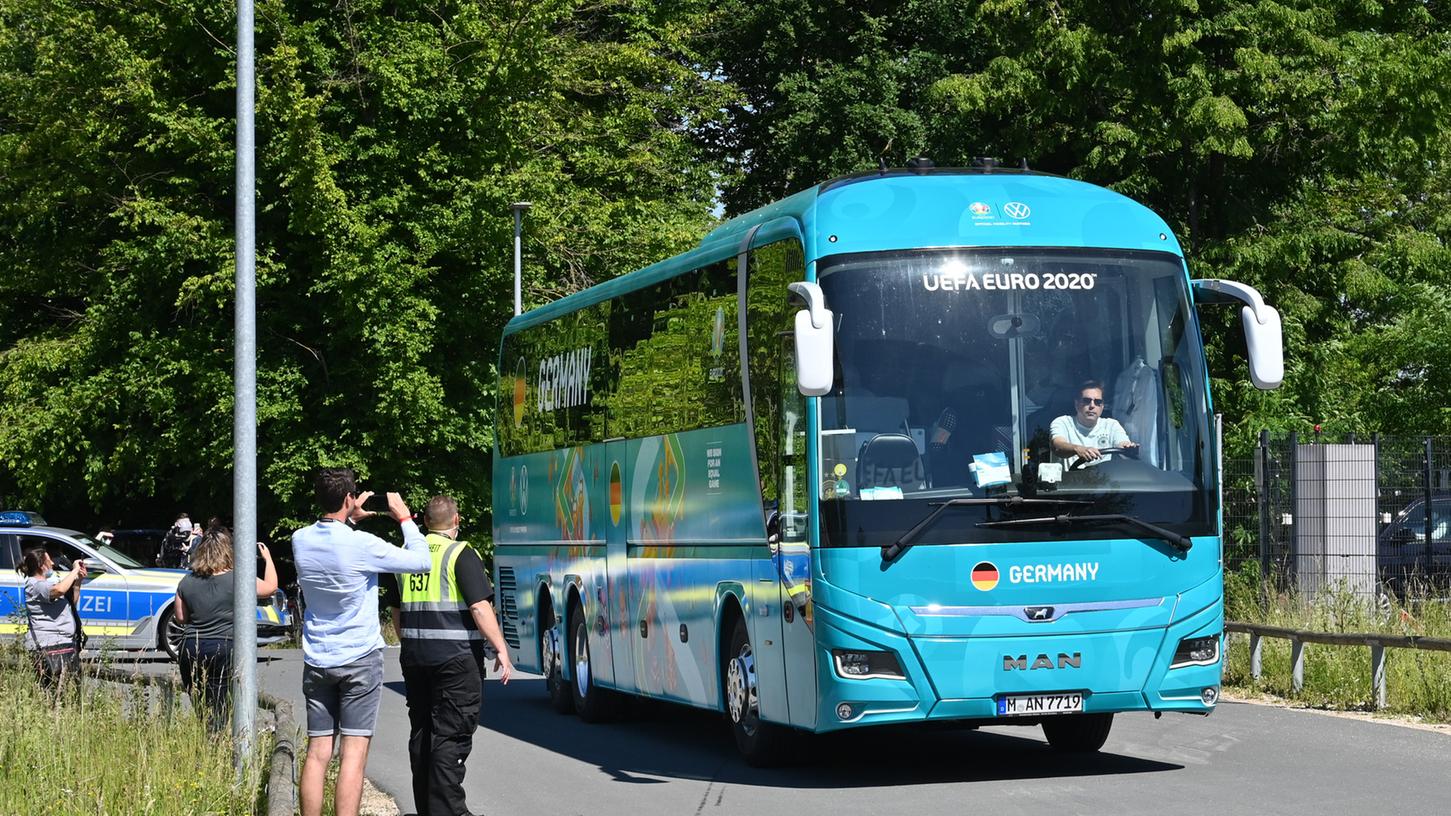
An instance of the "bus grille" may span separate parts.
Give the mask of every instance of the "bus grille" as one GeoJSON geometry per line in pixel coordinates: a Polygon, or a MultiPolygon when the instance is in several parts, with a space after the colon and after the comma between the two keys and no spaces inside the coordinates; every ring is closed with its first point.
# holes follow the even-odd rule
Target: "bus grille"
{"type": "Polygon", "coordinates": [[[518,615],[516,593],[516,582],[513,568],[500,566],[499,571],[499,606],[502,634],[509,647],[516,649],[520,647],[517,625],[518,615]]]}

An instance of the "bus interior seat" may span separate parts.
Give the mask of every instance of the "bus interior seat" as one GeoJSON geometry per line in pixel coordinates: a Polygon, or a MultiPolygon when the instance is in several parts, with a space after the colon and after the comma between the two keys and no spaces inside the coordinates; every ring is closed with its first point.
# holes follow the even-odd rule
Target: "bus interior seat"
{"type": "Polygon", "coordinates": [[[862,447],[857,462],[857,491],[874,488],[897,487],[906,492],[922,490],[925,485],[925,466],[916,444],[910,436],[900,433],[881,433],[873,437],[862,447]]]}

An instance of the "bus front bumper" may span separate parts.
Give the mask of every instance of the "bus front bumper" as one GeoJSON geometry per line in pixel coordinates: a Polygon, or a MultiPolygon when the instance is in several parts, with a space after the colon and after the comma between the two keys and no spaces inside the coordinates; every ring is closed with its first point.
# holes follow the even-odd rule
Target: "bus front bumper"
{"type": "Polygon", "coordinates": [[[982,637],[910,637],[815,607],[821,695],[815,730],[826,731],[865,725],[934,720],[1005,724],[1031,724],[1041,717],[1007,717],[998,715],[998,701],[1006,695],[1081,694],[1084,713],[1110,713],[1144,711],[1210,714],[1216,706],[1221,678],[1223,613],[1218,603],[1163,627],[1104,632],[982,637]],[[834,651],[892,652],[901,670],[902,677],[846,678],[839,672],[834,651]],[[1217,659],[1206,665],[1172,666],[1176,649],[1184,638],[1220,637],[1217,659]]]}

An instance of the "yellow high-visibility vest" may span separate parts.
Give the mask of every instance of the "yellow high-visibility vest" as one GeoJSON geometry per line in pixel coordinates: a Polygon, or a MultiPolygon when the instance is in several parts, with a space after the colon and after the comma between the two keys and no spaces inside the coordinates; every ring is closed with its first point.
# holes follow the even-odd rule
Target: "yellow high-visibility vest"
{"type": "Polygon", "coordinates": [[[426,536],[432,563],[429,573],[404,574],[399,576],[401,595],[401,610],[400,633],[402,637],[429,640],[482,640],[474,623],[468,606],[458,588],[455,578],[455,568],[459,555],[468,544],[436,533],[430,533],[426,536]]]}

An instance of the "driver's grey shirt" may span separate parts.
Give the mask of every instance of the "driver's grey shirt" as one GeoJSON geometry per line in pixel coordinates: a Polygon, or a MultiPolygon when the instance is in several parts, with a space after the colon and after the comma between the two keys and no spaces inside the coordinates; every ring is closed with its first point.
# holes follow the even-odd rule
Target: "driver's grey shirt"
{"type": "MultiPolygon", "coordinates": [[[[1078,422],[1076,416],[1063,415],[1054,420],[1050,427],[1050,437],[1061,438],[1074,445],[1101,448],[1117,448],[1124,442],[1131,441],[1119,422],[1113,418],[1100,417],[1092,428],[1086,428],[1078,422]]],[[[1078,457],[1069,457],[1070,462],[1078,457]]]]}

